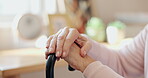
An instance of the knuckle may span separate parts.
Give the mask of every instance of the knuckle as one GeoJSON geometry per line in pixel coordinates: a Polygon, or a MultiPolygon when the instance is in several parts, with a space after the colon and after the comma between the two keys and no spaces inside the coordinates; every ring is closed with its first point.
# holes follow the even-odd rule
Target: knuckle
{"type": "Polygon", "coordinates": [[[51,39],[55,40],[57,37],[58,36],[55,36],[51,39]]]}
{"type": "Polygon", "coordinates": [[[50,35],[48,39],[52,38],[54,35],[51,35],[51,37],[50,35]]]}
{"type": "Polygon", "coordinates": [[[53,35],[49,36],[47,40],[50,41],[53,37],[53,35]]]}
{"type": "Polygon", "coordinates": [[[52,37],[48,37],[47,41],[48,39],[48,42],[51,38],[52,37]]]}
{"type": "Polygon", "coordinates": [[[52,35],[47,38],[50,39],[52,35]]]}
{"type": "Polygon", "coordinates": [[[69,27],[64,27],[64,29],[69,29],[69,27]]]}
{"type": "Polygon", "coordinates": [[[62,36],[58,36],[58,40],[63,40],[64,38],[64,36],[60,35],[62,36]]]}
{"type": "Polygon", "coordinates": [[[79,33],[77,29],[76,28],[72,28],[71,31],[73,33],[76,35],[79,35],[79,33]]]}
{"type": "Polygon", "coordinates": [[[69,29],[74,32],[77,32],[77,30],[78,29],[74,28],[69,29]]]}
{"type": "Polygon", "coordinates": [[[48,47],[54,49],[55,48],[54,45],[50,45],[50,47],[48,47]]]}

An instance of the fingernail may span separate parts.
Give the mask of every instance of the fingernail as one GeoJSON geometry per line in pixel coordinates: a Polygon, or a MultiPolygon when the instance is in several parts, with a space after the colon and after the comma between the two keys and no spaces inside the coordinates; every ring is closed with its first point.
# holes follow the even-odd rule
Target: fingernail
{"type": "Polygon", "coordinates": [[[56,52],[56,57],[59,57],[60,56],[60,52],[56,52]]]}
{"type": "Polygon", "coordinates": [[[63,57],[66,57],[66,52],[63,52],[63,57]]]}
{"type": "Polygon", "coordinates": [[[45,47],[48,48],[48,46],[45,47]]]}
{"type": "Polygon", "coordinates": [[[52,50],[52,48],[49,48],[49,52],[53,51],[52,50]]]}
{"type": "Polygon", "coordinates": [[[61,58],[57,58],[57,61],[61,60],[59,59],[61,58]]]}
{"type": "Polygon", "coordinates": [[[45,53],[46,55],[49,51],[50,50],[46,49],[45,53]]]}

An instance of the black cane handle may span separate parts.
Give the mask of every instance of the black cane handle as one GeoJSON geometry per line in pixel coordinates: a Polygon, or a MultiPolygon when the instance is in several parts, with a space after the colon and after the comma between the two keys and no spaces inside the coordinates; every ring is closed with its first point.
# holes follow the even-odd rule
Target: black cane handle
{"type": "MultiPolygon", "coordinates": [[[[52,54],[49,54],[46,64],[46,78],[54,78],[54,66],[56,59],[55,53],[50,53],[52,54]]],[[[73,69],[69,64],[68,67],[69,71],[74,71],[76,69],[73,69]]],[[[78,43],[74,42],[75,44],[81,48],[81,47],[78,43]]]]}
{"type": "Polygon", "coordinates": [[[56,59],[55,53],[53,53],[49,55],[46,63],[46,78],[54,78],[54,66],[56,59]]]}
{"type": "MultiPolygon", "coordinates": [[[[55,53],[53,53],[49,55],[46,63],[46,78],[54,78],[54,67],[56,59],[55,53]]],[[[74,71],[76,69],[74,69],[69,65],[68,67],[69,71],[74,71]]]]}
{"type": "Polygon", "coordinates": [[[69,64],[68,66],[68,70],[71,71],[75,71],[74,67],[73,69],[69,64]]]}

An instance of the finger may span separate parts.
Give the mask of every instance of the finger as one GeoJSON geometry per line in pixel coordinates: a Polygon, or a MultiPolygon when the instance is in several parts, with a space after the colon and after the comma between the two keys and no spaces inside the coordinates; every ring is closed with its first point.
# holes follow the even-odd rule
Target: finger
{"type": "Polygon", "coordinates": [[[59,58],[55,59],[58,61],[61,59],[59,58]]]}
{"type": "Polygon", "coordinates": [[[81,49],[83,45],[84,45],[85,41],[79,40],[81,39],[76,39],[75,42],[81,49]]]}
{"type": "Polygon", "coordinates": [[[78,40],[85,41],[89,40],[85,37],[85,36],[81,34],[80,36],[79,34],[78,40]]]}
{"type": "Polygon", "coordinates": [[[85,46],[83,45],[87,42],[87,38],[86,38],[83,36],[79,35],[78,39],[75,40],[75,43],[81,48],[83,47],[81,46],[85,46]]]}
{"type": "Polygon", "coordinates": [[[81,49],[81,50],[80,54],[83,58],[91,48],[92,47],[90,42],[88,40],[81,49]]]}
{"type": "Polygon", "coordinates": [[[74,41],[79,45],[80,49],[83,45],[84,47],[84,45],[87,41],[87,38],[81,35],[79,35],[79,37],[74,41]]]}
{"type": "Polygon", "coordinates": [[[49,50],[48,48],[45,52],[45,59],[47,59],[49,54],[49,50]]]}
{"type": "Polygon", "coordinates": [[[59,35],[62,30],[61,28],[53,37],[50,42],[49,49],[49,53],[53,53],[57,50],[54,49],[56,49],[56,45],[58,33],[59,35]]]}
{"type": "Polygon", "coordinates": [[[49,48],[50,42],[54,35],[51,35],[48,39],[46,44],[46,48],[49,48]]]}
{"type": "Polygon", "coordinates": [[[78,38],[75,42],[81,46],[81,50],[80,55],[84,57],[90,49],[91,48],[91,44],[86,37],[86,36],[81,35],[80,34],[78,38]]]}
{"type": "Polygon", "coordinates": [[[65,27],[58,36],[57,38],[57,42],[56,53],[56,57],[60,57],[62,54],[62,50],[64,43],[66,37],[69,31],[69,28],[65,27]]]}
{"type": "Polygon", "coordinates": [[[62,57],[66,57],[68,53],[71,46],[78,37],[79,35],[79,33],[76,29],[72,28],[68,30],[70,31],[69,32],[65,40],[63,48],[63,53],[62,57]]]}

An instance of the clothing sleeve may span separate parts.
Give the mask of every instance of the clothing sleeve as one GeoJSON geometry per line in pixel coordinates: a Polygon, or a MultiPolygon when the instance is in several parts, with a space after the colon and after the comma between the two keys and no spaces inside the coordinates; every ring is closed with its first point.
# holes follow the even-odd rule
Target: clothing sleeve
{"type": "Polygon", "coordinates": [[[88,66],[87,67],[83,73],[85,77],[86,78],[124,78],[118,74],[112,70],[112,69],[107,66],[102,64],[100,61],[97,61],[92,63],[88,66]],[[94,69],[95,69],[95,70],[94,71],[94,69]]]}
{"type": "MultiPolygon", "coordinates": [[[[136,78],[143,77],[144,73],[144,52],[145,48],[146,38],[148,31],[148,26],[146,26],[133,40],[132,42],[126,45],[122,48],[120,50],[116,50],[110,49],[105,46],[104,45],[94,41],[90,39],[91,44],[92,42],[92,47],[88,53],[88,55],[97,61],[99,61],[103,64],[102,65],[105,65],[105,67],[103,66],[102,67],[97,64],[99,63],[95,63],[91,65],[88,66],[84,72],[85,72],[84,75],[89,77],[86,78],[95,78],[100,77],[99,71],[102,70],[106,70],[104,71],[109,72],[106,74],[105,73],[101,75],[101,78],[106,78],[106,75],[111,76],[109,77],[112,78],[119,78],[118,74],[117,76],[113,74],[107,74],[110,72],[111,73],[115,73],[115,72],[120,75],[126,78],[136,78]],[[88,71],[92,71],[95,76],[96,77],[94,77],[90,75],[88,76],[86,72],[90,72],[88,71]],[[96,68],[93,68],[93,65],[96,67],[98,67],[96,68]],[[110,70],[112,69],[113,71],[110,70]]],[[[103,73],[102,71],[101,73],[103,73]]]]}

